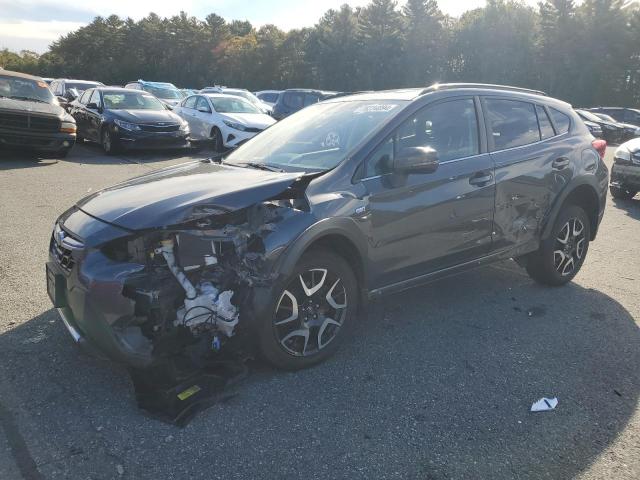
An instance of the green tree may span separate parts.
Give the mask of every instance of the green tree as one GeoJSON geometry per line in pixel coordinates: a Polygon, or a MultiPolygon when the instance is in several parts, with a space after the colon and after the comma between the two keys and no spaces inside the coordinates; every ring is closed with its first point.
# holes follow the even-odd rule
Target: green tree
{"type": "Polygon", "coordinates": [[[444,17],[439,8],[436,0],[408,0],[403,9],[405,20],[406,42],[403,60],[406,84],[410,86],[421,86],[428,85],[443,79],[446,73],[445,57],[446,53],[447,38],[443,23],[444,17]]]}

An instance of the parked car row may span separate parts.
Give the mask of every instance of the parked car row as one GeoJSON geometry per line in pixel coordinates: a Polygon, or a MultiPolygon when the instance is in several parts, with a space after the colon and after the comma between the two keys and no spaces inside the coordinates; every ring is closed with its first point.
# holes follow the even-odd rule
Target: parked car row
{"type": "Polygon", "coordinates": [[[640,110],[627,108],[611,107],[597,107],[599,108],[581,109],[576,109],[576,112],[583,121],[594,137],[606,139],[609,144],[618,144],[628,140],[640,137],[640,110]],[[616,116],[611,115],[613,112],[616,116]]]}

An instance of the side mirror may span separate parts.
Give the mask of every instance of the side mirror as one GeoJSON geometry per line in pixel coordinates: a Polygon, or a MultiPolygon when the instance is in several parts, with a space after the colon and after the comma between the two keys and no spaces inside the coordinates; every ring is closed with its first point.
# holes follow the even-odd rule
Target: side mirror
{"type": "Polygon", "coordinates": [[[67,92],[69,99],[74,100],[80,96],[80,94],[77,89],[73,88],[71,88],[67,90],[67,92]]]}
{"type": "Polygon", "coordinates": [[[406,174],[423,174],[432,173],[436,171],[439,165],[438,155],[436,150],[430,147],[405,147],[397,154],[394,163],[394,170],[399,173],[406,174]]]}
{"type": "Polygon", "coordinates": [[[61,106],[66,106],[69,102],[67,98],[62,96],[58,96],[56,97],[58,101],[61,106]]]}
{"type": "Polygon", "coordinates": [[[205,107],[198,107],[197,110],[198,112],[205,113],[211,113],[210,110],[205,107]]]}
{"type": "Polygon", "coordinates": [[[87,104],[87,109],[100,111],[101,109],[97,104],[92,102],[92,103],[87,104]]]}

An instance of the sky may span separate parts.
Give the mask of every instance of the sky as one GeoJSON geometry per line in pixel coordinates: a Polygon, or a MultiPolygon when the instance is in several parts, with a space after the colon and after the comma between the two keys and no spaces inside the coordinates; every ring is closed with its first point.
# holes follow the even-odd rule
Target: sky
{"type": "MultiPolygon", "coordinates": [[[[353,7],[366,5],[370,0],[169,0],[108,0],[77,0],[73,2],[62,2],[58,0],[0,0],[0,49],[6,48],[15,51],[26,49],[41,53],[47,50],[50,43],[65,34],[87,24],[96,16],[108,16],[113,14],[138,20],[152,11],[163,17],[177,14],[181,10],[203,19],[208,13],[216,13],[229,21],[234,19],[248,20],[255,26],[274,24],[285,30],[314,25],[327,10],[347,3],[353,7]]],[[[467,10],[485,5],[485,0],[440,0],[439,4],[444,13],[454,16],[458,16],[467,10]]],[[[534,6],[538,0],[524,0],[534,6]]],[[[397,2],[402,5],[404,0],[397,2]]]]}

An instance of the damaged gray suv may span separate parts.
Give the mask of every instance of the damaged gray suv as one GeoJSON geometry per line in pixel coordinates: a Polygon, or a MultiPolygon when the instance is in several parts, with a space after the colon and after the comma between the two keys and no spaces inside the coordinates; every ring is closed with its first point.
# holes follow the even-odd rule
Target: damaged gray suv
{"type": "Polygon", "coordinates": [[[178,165],[127,181],[84,198],[57,220],[50,244],[50,256],[46,267],[48,293],[75,341],[90,344],[112,359],[134,367],[146,367],[176,355],[210,355],[241,339],[253,343],[268,362],[285,369],[309,367],[333,354],[347,335],[360,309],[371,299],[499,260],[515,258],[537,282],[559,286],[571,280],[581,268],[603,215],[609,174],[602,160],[607,143],[594,139],[570,105],[530,90],[477,84],[449,84],[425,88],[359,94],[321,102],[288,117],[225,156],[178,165]]]}

